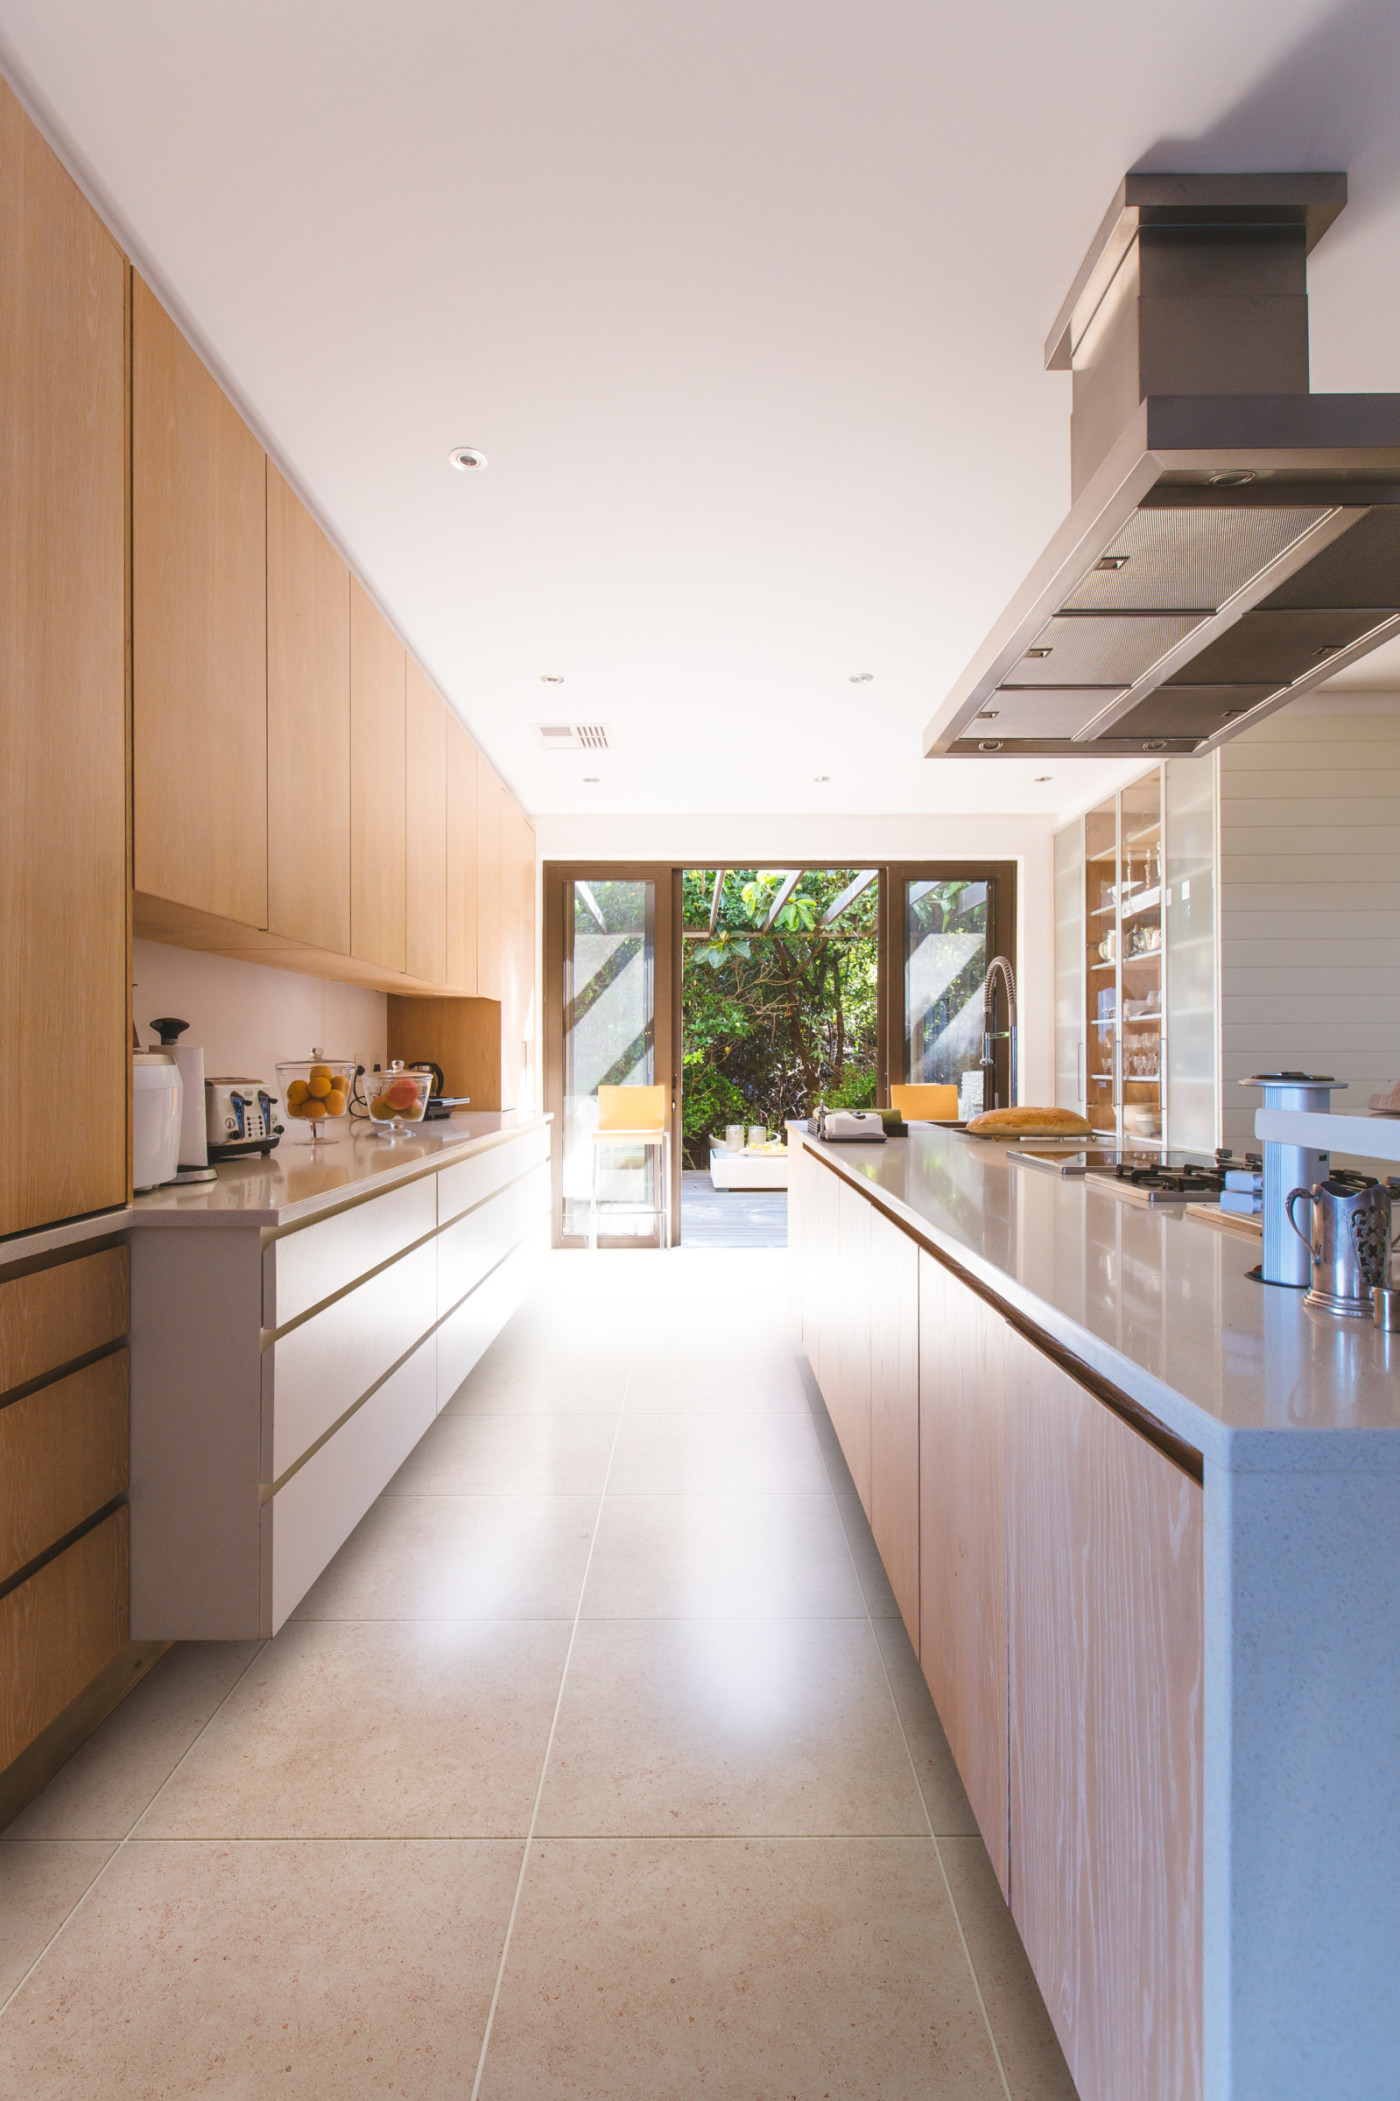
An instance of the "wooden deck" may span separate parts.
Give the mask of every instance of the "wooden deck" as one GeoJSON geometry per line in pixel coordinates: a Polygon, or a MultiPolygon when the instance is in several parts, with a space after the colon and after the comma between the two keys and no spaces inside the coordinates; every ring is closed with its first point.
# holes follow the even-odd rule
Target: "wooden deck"
{"type": "Polygon", "coordinates": [[[684,1170],[682,1174],[681,1245],[688,1248],[782,1248],[787,1246],[787,1193],[783,1191],[715,1191],[707,1171],[684,1170]]]}

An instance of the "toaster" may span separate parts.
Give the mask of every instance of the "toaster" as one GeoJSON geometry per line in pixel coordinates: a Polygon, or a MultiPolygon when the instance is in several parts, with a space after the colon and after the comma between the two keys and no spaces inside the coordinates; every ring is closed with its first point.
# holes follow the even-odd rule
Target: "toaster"
{"type": "Polygon", "coordinates": [[[210,1160],[227,1160],[255,1153],[266,1155],[277,1145],[284,1128],[280,1120],[281,1098],[256,1078],[218,1077],[205,1080],[206,1128],[210,1160]]]}

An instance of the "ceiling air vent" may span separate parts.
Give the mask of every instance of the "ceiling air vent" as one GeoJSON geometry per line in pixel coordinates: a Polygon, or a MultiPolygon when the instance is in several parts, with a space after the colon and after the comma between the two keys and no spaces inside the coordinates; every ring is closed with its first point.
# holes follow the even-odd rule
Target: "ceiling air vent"
{"type": "Polygon", "coordinates": [[[604,750],[609,748],[609,740],[606,726],[598,723],[585,724],[535,724],[536,732],[542,748],[555,751],[604,750]]]}

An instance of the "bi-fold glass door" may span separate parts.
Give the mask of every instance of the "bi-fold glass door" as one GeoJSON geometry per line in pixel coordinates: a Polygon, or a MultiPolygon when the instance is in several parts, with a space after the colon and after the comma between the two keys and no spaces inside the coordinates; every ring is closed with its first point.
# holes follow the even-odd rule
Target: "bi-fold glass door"
{"type": "Polygon", "coordinates": [[[671,869],[647,864],[613,864],[578,867],[549,864],[545,870],[545,1095],[555,1121],[553,1156],[555,1245],[586,1246],[594,1204],[598,1203],[599,1246],[659,1245],[663,1214],[675,1239],[679,1207],[679,1067],[676,1019],[676,918],[680,888],[671,869]],[[649,1088],[666,1087],[669,1143],[665,1151],[654,1143],[599,1141],[599,1088],[649,1088]]]}

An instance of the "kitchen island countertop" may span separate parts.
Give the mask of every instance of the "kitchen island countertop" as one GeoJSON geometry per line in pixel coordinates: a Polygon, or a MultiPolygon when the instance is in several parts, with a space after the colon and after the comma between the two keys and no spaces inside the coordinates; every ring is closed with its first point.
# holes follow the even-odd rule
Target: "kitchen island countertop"
{"type": "Polygon", "coordinates": [[[1257,1258],[1248,1246],[1173,1207],[1145,1205],[1116,1195],[1093,1178],[1061,1178],[1008,1160],[1009,1145],[925,1126],[880,1146],[824,1144],[792,1125],[796,1138],[1024,1320],[1146,1410],[1206,1459],[1232,1470],[1400,1471],[1400,1334],[1385,1334],[1363,1319],[1334,1317],[1303,1306],[1303,1293],[1257,1283],[1246,1274],[1257,1258]]]}

